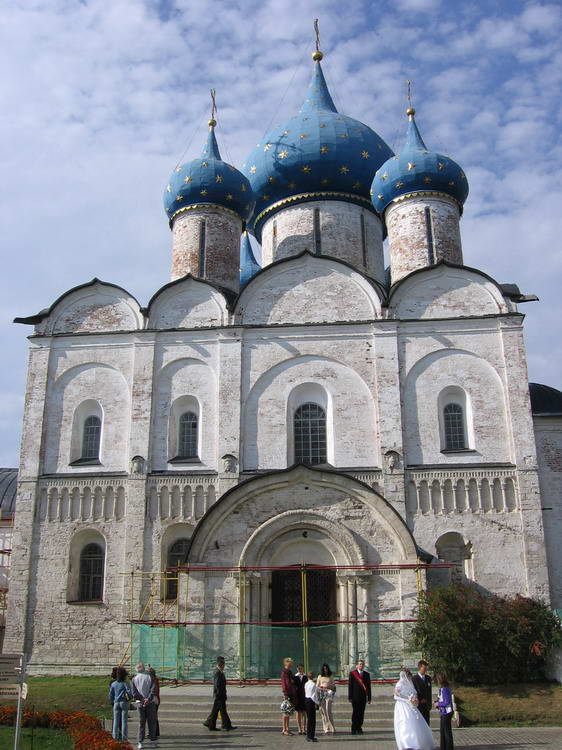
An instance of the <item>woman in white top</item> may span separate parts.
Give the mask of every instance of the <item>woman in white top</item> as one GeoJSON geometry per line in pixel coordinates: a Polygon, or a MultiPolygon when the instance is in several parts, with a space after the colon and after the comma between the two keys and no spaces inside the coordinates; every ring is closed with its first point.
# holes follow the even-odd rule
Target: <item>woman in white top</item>
{"type": "Polygon", "coordinates": [[[394,725],[395,737],[398,750],[434,750],[435,746],[431,731],[424,718],[417,708],[417,693],[412,681],[410,671],[405,668],[401,672],[394,691],[395,708],[394,715],[394,725]]]}
{"type": "Polygon", "coordinates": [[[322,667],[317,679],[317,686],[324,696],[320,704],[320,709],[322,720],[324,733],[335,733],[335,729],[333,717],[333,701],[335,696],[336,686],[329,665],[325,663],[322,667]]]}

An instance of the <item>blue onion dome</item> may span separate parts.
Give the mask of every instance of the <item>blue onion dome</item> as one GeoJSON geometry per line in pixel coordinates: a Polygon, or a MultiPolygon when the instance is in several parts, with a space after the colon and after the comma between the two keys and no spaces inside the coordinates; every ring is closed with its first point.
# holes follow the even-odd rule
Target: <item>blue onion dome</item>
{"type": "Polygon", "coordinates": [[[242,234],[242,239],[240,253],[240,287],[245,286],[256,273],[261,270],[261,266],[256,261],[251,244],[248,232],[246,231],[242,234]]]}
{"type": "Polygon", "coordinates": [[[252,189],[248,180],[239,170],[222,160],[219,150],[214,130],[216,123],[215,119],[210,119],[208,138],[201,157],[177,166],[171,176],[164,194],[164,206],[170,222],[180,213],[205,205],[219,206],[238,215],[244,222],[251,216],[254,206],[254,199],[252,189]]]}
{"type": "Polygon", "coordinates": [[[454,199],[457,203],[461,212],[469,190],[467,179],[461,167],[449,157],[428,150],[421,136],[414,118],[416,112],[412,107],[407,110],[409,120],[406,141],[401,152],[384,163],[376,172],[371,188],[372,202],[380,216],[391,202],[403,196],[408,196],[413,193],[429,193],[444,194],[454,199]]]}
{"type": "Polygon", "coordinates": [[[313,56],[314,70],[306,98],[298,114],[269,131],[247,157],[244,170],[250,181],[257,202],[252,221],[254,234],[260,240],[263,222],[288,204],[316,200],[340,200],[352,202],[372,209],[369,191],[374,173],[393,153],[387,144],[371,128],[352,118],[338,113],[327,86],[320,62],[323,53],[316,51],[313,56]]]}

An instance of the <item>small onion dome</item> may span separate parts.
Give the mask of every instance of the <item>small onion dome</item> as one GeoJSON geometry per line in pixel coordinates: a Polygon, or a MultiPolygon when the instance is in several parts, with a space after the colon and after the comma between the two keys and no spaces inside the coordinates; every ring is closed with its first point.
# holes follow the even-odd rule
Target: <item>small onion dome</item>
{"type": "Polygon", "coordinates": [[[315,53],[314,71],[305,101],[297,115],[270,130],[248,156],[243,169],[252,186],[256,200],[256,206],[252,220],[254,233],[260,242],[262,222],[288,204],[314,200],[344,200],[371,208],[369,190],[373,175],[379,166],[393,153],[386,143],[369,127],[354,119],[338,113],[328,89],[320,63],[321,53],[315,53]]]}
{"type": "Polygon", "coordinates": [[[222,160],[214,132],[215,120],[209,120],[210,127],[207,142],[200,157],[176,167],[164,192],[164,206],[170,222],[180,213],[204,205],[217,205],[233,212],[245,221],[251,216],[254,206],[254,198],[250,184],[246,177],[234,167],[222,160]]]}
{"type": "Polygon", "coordinates": [[[242,236],[240,255],[240,287],[245,286],[256,273],[261,270],[261,266],[256,261],[251,244],[248,232],[246,230],[242,236]]]}
{"type": "Polygon", "coordinates": [[[428,150],[421,136],[414,118],[415,110],[410,107],[407,112],[409,118],[406,142],[401,152],[384,163],[376,173],[371,187],[372,202],[378,213],[382,215],[386,207],[397,198],[415,193],[440,193],[452,197],[458,204],[461,212],[469,190],[467,179],[461,167],[449,157],[428,150]]]}

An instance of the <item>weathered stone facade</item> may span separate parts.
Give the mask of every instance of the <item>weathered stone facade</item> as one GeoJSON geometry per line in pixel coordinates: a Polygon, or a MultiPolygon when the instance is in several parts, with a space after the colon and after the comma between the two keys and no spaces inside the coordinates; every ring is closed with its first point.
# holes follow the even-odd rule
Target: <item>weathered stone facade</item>
{"type": "MultiPolygon", "coordinates": [[[[398,619],[411,617],[416,597],[415,571],[396,568],[428,555],[455,563],[458,572],[492,592],[538,596],[561,607],[560,574],[560,423],[532,424],[521,314],[493,279],[456,262],[429,265],[417,251],[404,261],[391,246],[392,264],[398,263],[400,283],[384,287],[380,264],[365,275],[358,235],[347,235],[334,219],[332,257],[302,251],[299,243],[252,279],[235,300],[220,288],[229,279],[181,277],[161,289],[144,309],[125,290],[95,280],[70,292],[33,320],[22,444],[6,645],[6,650],[27,650],[33,672],[100,671],[121,660],[128,644],[127,618],[146,602],[146,586],[129,590],[131,572],[157,573],[167,567],[172,544],[190,539],[189,563],[206,566],[280,566],[302,561],[333,566],[389,565],[389,570],[371,576],[351,570],[337,575],[337,611],[341,618],[398,619]],[[294,413],[303,403],[317,403],[326,413],[326,465],[314,469],[295,465],[294,413]],[[83,601],[79,594],[80,555],[92,542],[104,551],[103,586],[100,601],[83,601]],[[463,407],[465,443],[461,449],[448,449],[444,429],[444,406],[451,401],[463,407]],[[81,440],[87,415],[99,416],[101,440],[97,462],[81,460],[81,440]],[[187,458],[178,448],[179,417],[187,410],[197,417],[197,454],[187,458]]],[[[232,574],[192,578],[187,602],[178,604],[178,617],[192,621],[237,618],[239,597],[232,574]]],[[[271,618],[271,584],[266,573],[248,579],[243,618],[262,621],[271,618]]],[[[291,222],[310,219],[310,206],[286,208],[275,216],[288,241],[291,222]]],[[[320,203],[320,210],[340,217],[342,203],[320,203]]],[[[362,208],[345,206],[348,220],[358,223],[362,208]]],[[[397,216],[420,207],[406,201],[397,208],[397,216]]],[[[367,211],[367,223],[376,235],[379,220],[367,211]]],[[[192,214],[177,217],[187,233],[192,214]]],[[[379,235],[370,250],[378,253],[379,235]]]]}

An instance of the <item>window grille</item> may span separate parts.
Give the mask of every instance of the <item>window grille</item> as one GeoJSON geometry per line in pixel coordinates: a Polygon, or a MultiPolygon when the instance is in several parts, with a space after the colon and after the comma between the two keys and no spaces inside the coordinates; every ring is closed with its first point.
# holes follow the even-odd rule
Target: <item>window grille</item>
{"type": "Polygon", "coordinates": [[[96,416],[88,416],[84,423],[82,449],[82,459],[91,459],[89,460],[99,459],[101,432],[101,419],[96,416]]]}
{"type": "Polygon", "coordinates": [[[100,545],[94,543],[90,543],[84,547],[81,553],[80,560],[80,573],[79,600],[84,602],[93,601],[101,601],[103,593],[104,559],[104,552],[100,545]]]}
{"type": "Polygon", "coordinates": [[[295,462],[310,465],[327,463],[326,428],[326,413],[320,406],[314,403],[305,403],[296,410],[294,417],[294,430],[295,462]]]}
{"type": "Polygon", "coordinates": [[[180,416],[179,422],[178,455],[181,458],[196,458],[198,455],[197,436],[198,426],[198,420],[197,415],[192,412],[186,412],[180,416]]]}
{"type": "MultiPolygon", "coordinates": [[[[182,564],[186,561],[189,544],[189,539],[179,539],[169,547],[167,563],[168,567],[175,567],[182,564]]],[[[178,573],[171,570],[169,574],[170,578],[166,583],[166,599],[176,599],[178,594],[178,573]]]]}
{"type": "Polygon", "coordinates": [[[444,420],[445,450],[461,450],[466,449],[466,441],[463,409],[461,405],[454,403],[449,403],[444,408],[444,420]]]}

